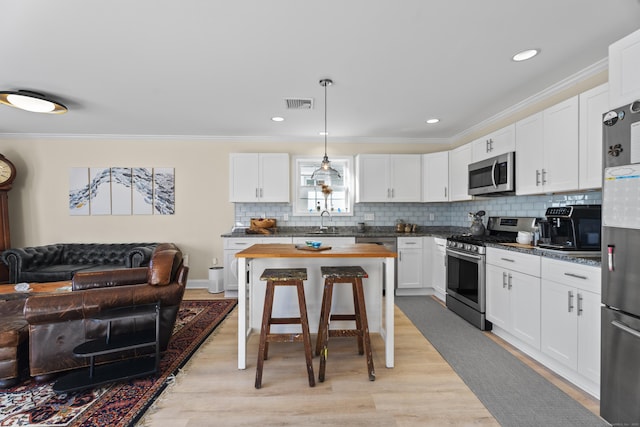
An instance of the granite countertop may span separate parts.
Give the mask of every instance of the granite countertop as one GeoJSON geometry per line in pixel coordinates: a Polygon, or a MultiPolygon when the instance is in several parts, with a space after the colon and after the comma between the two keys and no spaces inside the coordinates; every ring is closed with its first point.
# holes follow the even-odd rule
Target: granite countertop
{"type": "Polygon", "coordinates": [[[427,236],[446,238],[454,234],[462,234],[468,232],[468,227],[434,226],[419,226],[416,232],[396,232],[394,227],[366,227],[364,232],[358,231],[357,227],[352,227],[347,226],[330,228],[329,232],[317,233],[319,227],[278,227],[275,231],[270,234],[259,234],[248,233],[246,228],[237,229],[221,235],[223,238],[256,237],[262,238],[267,237],[316,237],[320,236],[329,237],[417,237],[427,236]]]}
{"type": "MultiPolygon", "coordinates": [[[[364,232],[358,231],[357,227],[331,227],[328,232],[317,234],[318,227],[279,227],[270,234],[253,234],[247,233],[247,228],[239,228],[220,236],[224,238],[247,238],[256,237],[260,238],[277,237],[312,237],[319,238],[319,236],[328,237],[381,237],[419,237],[423,236],[445,238],[453,235],[469,233],[468,227],[441,226],[419,226],[416,232],[407,233],[395,231],[395,227],[366,227],[364,232]]],[[[601,266],[600,256],[578,256],[557,251],[548,251],[530,245],[485,243],[489,247],[519,252],[546,257],[597,267],[601,266]]]]}

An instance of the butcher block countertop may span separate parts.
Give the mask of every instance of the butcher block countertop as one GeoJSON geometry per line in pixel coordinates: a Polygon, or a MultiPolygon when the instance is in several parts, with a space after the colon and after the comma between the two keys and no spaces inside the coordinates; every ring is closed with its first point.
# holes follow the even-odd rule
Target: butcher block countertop
{"type": "Polygon", "coordinates": [[[381,245],[366,243],[343,245],[324,250],[318,250],[298,249],[296,244],[256,244],[235,254],[235,258],[396,258],[398,253],[390,251],[381,245]]]}

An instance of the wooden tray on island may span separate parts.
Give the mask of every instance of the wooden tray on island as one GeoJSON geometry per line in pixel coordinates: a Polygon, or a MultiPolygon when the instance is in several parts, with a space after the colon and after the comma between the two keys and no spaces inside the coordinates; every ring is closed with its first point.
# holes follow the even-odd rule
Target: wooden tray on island
{"type": "Polygon", "coordinates": [[[330,250],[331,248],[331,246],[321,246],[317,248],[305,245],[295,245],[296,249],[302,250],[313,251],[319,251],[330,250]]]}

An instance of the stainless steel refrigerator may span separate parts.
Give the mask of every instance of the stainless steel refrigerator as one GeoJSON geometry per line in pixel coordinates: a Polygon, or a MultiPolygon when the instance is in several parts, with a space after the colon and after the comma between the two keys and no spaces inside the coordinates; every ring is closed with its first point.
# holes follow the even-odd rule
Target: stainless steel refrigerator
{"type": "Polygon", "coordinates": [[[604,169],[602,215],[602,284],[601,351],[601,392],[600,415],[612,425],[640,425],[640,100],[608,112],[603,115],[603,157],[604,169]]]}

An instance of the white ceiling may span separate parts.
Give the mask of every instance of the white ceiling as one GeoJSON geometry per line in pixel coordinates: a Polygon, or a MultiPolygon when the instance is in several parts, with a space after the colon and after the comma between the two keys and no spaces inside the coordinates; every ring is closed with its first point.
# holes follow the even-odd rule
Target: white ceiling
{"type": "Polygon", "coordinates": [[[321,141],[318,133],[323,127],[323,89],[317,81],[328,76],[335,82],[328,90],[328,140],[358,141],[376,140],[441,142],[440,138],[450,138],[607,57],[608,44],[640,28],[640,0],[270,0],[56,0],[0,0],[2,19],[0,30],[0,90],[28,89],[52,96],[71,110],[63,115],[35,114],[0,105],[0,135],[103,135],[226,138],[273,141],[321,141]],[[286,97],[315,98],[314,110],[286,110],[286,97]],[[541,48],[543,53],[529,62],[514,63],[509,58],[524,48],[541,48]],[[442,118],[438,125],[426,125],[425,120],[433,116],[442,118]],[[271,116],[284,116],[282,123],[271,122],[271,116]]]}

